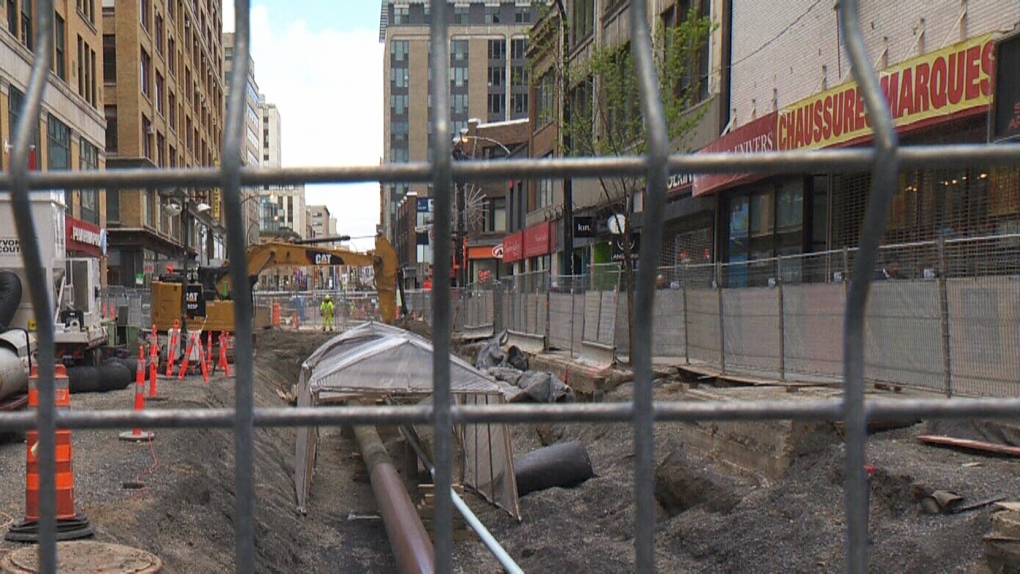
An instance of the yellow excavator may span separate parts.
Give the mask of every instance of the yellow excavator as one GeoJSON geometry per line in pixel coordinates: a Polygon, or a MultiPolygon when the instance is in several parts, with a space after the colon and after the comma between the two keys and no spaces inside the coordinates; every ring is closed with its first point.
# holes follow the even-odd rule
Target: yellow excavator
{"type": "MultiPolygon", "coordinates": [[[[270,241],[249,246],[246,254],[248,277],[252,286],[256,283],[261,272],[272,267],[313,267],[336,266],[373,267],[382,320],[387,324],[395,324],[397,307],[396,292],[403,287],[397,278],[400,272],[396,251],[384,236],[377,235],[373,252],[362,253],[342,248],[318,247],[312,245],[338,240],[330,237],[296,242],[270,241]]],[[[164,275],[152,283],[152,320],[158,331],[165,331],[172,327],[175,320],[180,321],[182,316],[182,304],[186,305],[187,329],[211,332],[234,332],[235,321],[228,268],[226,264],[221,267],[208,267],[199,269],[197,282],[189,282],[185,288],[185,278],[179,274],[164,275]]],[[[268,327],[271,323],[269,306],[256,306],[253,321],[256,329],[268,327]]],[[[406,306],[401,296],[401,308],[406,315],[406,306]]]]}

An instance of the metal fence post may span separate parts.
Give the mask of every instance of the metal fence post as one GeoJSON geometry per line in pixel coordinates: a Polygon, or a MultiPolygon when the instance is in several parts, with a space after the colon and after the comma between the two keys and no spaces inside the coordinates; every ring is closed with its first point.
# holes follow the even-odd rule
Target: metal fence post
{"type": "Polygon", "coordinates": [[[720,348],[720,368],[721,374],[725,375],[726,371],[725,348],[725,326],[723,296],[722,273],[722,266],[721,262],[716,262],[715,267],[715,279],[718,302],[718,316],[719,326],[720,348]]]}
{"type": "Polygon", "coordinates": [[[688,306],[688,279],[687,281],[688,273],[686,262],[684,262],[681,271],[681,294],[684,347],[683,351],[686,365],[690,365],[689,348],[689,329],[688,306]]]}
{"type": "Polygon", "coordinates": [[[492,284],[492,309],[493,335],[496,336],[504,329],[503,310],[503,286],[502,282],[497,281],[492,284]]]}
{"type": "Polygon", "coordinates": [[[777,256],[776,263],[776,277],[778,308],[779,360],[779,381],[786,381],[785,372],[785,330],[783,281],[782,264],[782,258],[777,256]]]}
{"type": "Polygon", "coordinates": [[[937,239],[938,263],[939,267],[937,281],[938,285],[940,324],[945,391],[947,399],[953,396],[951,361],[951,338],[949,318],[949,306],[947,286],[947,268],[945,254],[945,240],[942,236],[937,239]]]}
{"type": "Polygon", "coordinates": [[[547,277],[545,288],[545,303],[546,313],[544,329],[544,351],[548,351],[551,334],[550,304],[551,296],[552,273],[552,268],[550,268],[547,277]]]}

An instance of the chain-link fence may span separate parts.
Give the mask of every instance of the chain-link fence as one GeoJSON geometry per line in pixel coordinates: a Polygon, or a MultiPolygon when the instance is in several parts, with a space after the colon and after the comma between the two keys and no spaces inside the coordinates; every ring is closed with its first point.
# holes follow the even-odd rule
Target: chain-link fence
{"type": "MultiPolygon", "coordinates": [[[[871,273],[876,270],[890,205],[900,168],[985,164],[1017,165],[1020,146],[899,146],[887,103],[865,47],[856,0],[839,0],[837,13],[841,39],[874,135],[874,148],[752,154],[669,154],[668,134],[652,55],[647,2],[629,3],[630,48],[635,58],[647,153],[637,157],[566,158],[452,162],[449,138],[435,138],[433,158],[426,164],[393,164],[352,168],[242,169],[245,82],[249,73],[250,2],[235,1],[235,64],[230,74],[221,164],[217,168],[29,172],[29,150],[47,83],[54,42],[54,12],[52,0],[37,1],[32,73],[13,131],[9,173],[0,175],[0,188],[10,192],[30,292],[45,292],[46,282],[28,192],[53,189],[128,189],[197,186],[222,189],[237,328],[237,380],[234,410],[166,409],[138,413],[111,411],[57,411],[55,402],[53,316],[36,308],[39,342],[38,409],[29,413],[0,413],[0,430],[38,429],[39,512],[40,518],[39,571],[50,574],[57,568],[56,428],[231,427],[234,432],[235,570],[255,572],[255,426],[431,423],[435,431],[435,570],[453,571],[452,441],[454,424],[492,422],[626,422],[633,425],[634,571],[655,572],[656,523],[654,422],[661,421],[819,419],[843,421],[845,444],[846,571],[866,573],[868,548],[867,479],[864,468],[868,421],[904,417],[1014,417],[1020,406],[1014,387],[1017,376],[1017,298],[1009,249],[945,262],[934,278],[925,277],[930,249],[909,254],[910,264],[921,267],[897,280],[895,268],[883,270],[889,280],[871,294],[871,301],[891,296],[922,310],[910,317],[924,337],[892,330],[904,308],[876,303],[866,315],[871,273]],[[442,282],[430,293],[434,335],[434,397],[431,405],[255,409],[250,285],[246,281],[240,186],[363,181],[430,183],[435,200],[434,244],[435,277],[449,277],[452,258],[450,212],[454,179],[544,178],[643,176],[646,182],[641,248],[629,338],[635,375],[632,403],[619,404],[455,406],[451,400],[449,368],[450,338],[458,295],[442,282]],[[786,309],[798,311],[799,359],[808,369],[837,374],[844,394],[835,399],[788,401],[653,402],[652,343],[660,329],[654,303],[669,173],[824,173],[871,173],[863,223],[854,229],[862,249],[830,258],[786,275],[780,262],[771,272],[764,261],[715,268],[710,285],[680,285],[686,355],[692,362],[696,351],[724,371],[736,360],[748,368],[777,368],[790,374],[787,347],[797,348],[786,309]],[[914,366],[937,367],[936,339],[949,389],[1008,394],[1010,399],[897,401],[864,404],[864,375],[890,377],[909,371],[916,384],[933,387],[934,373],[914,366]],[[914,345],[918,337],[925,341],[915,349],[886,353],[887,347],[914,345]],[[758,332],[779,342],[749,341],[758,332]],[[841,302],[817,314],[822,301],[841,302]],[[834,340],[834,353],[816,339],[834,340]],[[777,280],[799,274],[801,282],[777,280]]],[[[449,12],[446,0],[433,0],[430,21],[433,123],[440,134],[450,126],[449,12]]],[[[544,337],[548,332],[548,275],[509,280],[503,318],[523,333],[544,337]]],[[[628,289],[607,290],[593,275],[593,291],[585,293],[585,319],[592,305],[607,308],[605,297],[628,289]]],[[[606,326],[600,318],[584,323],[582,341],[618,331],[616,322],[606,326]]],[[[975,244],[946,244],[941,251],[985,249],[975,244]]]]}

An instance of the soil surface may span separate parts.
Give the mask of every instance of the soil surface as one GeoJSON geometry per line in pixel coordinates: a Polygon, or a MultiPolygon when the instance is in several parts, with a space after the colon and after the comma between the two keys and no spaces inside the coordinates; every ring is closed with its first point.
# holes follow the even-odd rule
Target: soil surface
{"type": "MultiPolygon", "coordinates": [[[[685,453],[678,423],[656,425],[656,570],[667,572],[844,572],[843,449],[835,428],[821,448],[799,457],[783,478],[771,482],[732,474],[714,463],[685,453]]],[[[155,429],[155,442],[136,444],[118,441],[116,430],[73,431],[76,506],[97,530],[96,539],[141,548],[160,556],[167,572],[220,572],[234,569],[234,446],[230,429],[155,429]]],[[[294,430],[271,428],[256,431],[256,571],[261,572],[390,572],[395,566],[354,436],[338,428],[321,428],[318,456],[307,516],[297,514],[294,491],[294,430]]],[[[1015,460],[922,445],[915,437],[928,429],[920,425],[871,435],[867,461],[877,468],[872,481],[870,570],[876,572],[973,572],[983,561],[982,537],[990,531],[990,506],[955,515],[924,515],[918,498],[933,490],[950,490],[973,502],[997,496],[1020,501],[1020,464],[1015,460]]],[[[466,493],[465,500],[526,572],[626,572],[634,570],[633,438],[628,425],[571,424],[567,425],[516,425],[511,430],[516,454],[560,441],[577,440],[585,443],[597,475],[580,486],[535,492],[521,498],[522,522],[466,493]]],[[[258,332],[255,391],[258,407],[287,407],[279,393],[289,393],[302,363],[330,334],[273,330],[258,332]]],[[[233,407],[235,380],[218,374],[206,385],[199,376],[160,381],[161,401],[148,401],[146,409],[233,407]]],[[[0,441],[0,533],[24,516],[25,448],[22,439],[0,441]]],[[[500,572],[487,550],[469,534],[458,534],[454,560],[458,572],[500,572]]],[[[72,395],[72,408],[94,410],[132,407],[134,386],[122,391],[72,395]]],[[[660,380],[655,395],[663,400],[682,400],[682,385],[660,380]]],[[[605,395],[608,401],[627,401],[633,388],[628,383],[605,395]]],[[[0,541],[0,555],[20,546],[0,541]]],[[[397,443],[390,440],[395,461],[402,460],[397,443]]]]}

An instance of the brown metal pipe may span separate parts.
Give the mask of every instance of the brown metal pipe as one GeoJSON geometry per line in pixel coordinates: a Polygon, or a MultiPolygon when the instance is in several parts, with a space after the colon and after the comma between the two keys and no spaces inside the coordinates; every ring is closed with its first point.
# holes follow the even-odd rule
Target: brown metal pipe
{"type": "Polygon", "coordinates": [[[375,428],[371,426],[356,426],[355,432],[364,461],[369,472],[371,484],[396,562],[398,572],[402,574],[432,574],[434,570],[434,548],[414,505],[375,428]]]}

